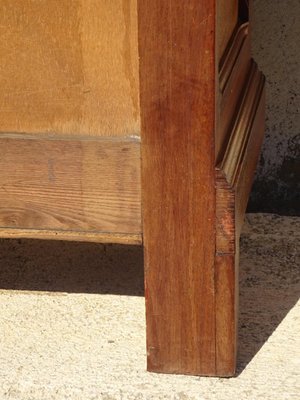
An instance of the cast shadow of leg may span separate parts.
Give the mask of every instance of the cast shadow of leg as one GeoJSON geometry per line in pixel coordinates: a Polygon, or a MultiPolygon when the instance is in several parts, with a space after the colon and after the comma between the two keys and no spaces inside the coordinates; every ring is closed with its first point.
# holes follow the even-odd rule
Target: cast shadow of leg
{"type": "MultiPolygon", "coordinates": [[[[261,230],[255,233],[255,225],[242,236],[241,241],[240,280],[239,329],[239,345],[237,374],[241,373],[280,324],[288,313],[298,301],[300,294],[300,283],[299,268],[300,264],[299,249],[299,232],[295,237],[290,229],[279,231],[282,217],[273,216],[272,221],[265,221],[266,225],[273,223],[274,235],[271,227],[266,227],[266,233],[261,230]]],[[[299,225],[300,219],[295,219],[299,225]]]]}

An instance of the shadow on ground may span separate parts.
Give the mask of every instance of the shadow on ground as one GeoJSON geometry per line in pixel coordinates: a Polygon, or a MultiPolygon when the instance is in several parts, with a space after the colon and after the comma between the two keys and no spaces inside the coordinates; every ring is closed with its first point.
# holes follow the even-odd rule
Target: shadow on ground
{"type": "MultiPolygon", "coordinates": [[[[143,296],[143,251],[141,246],[104,245],[100,244],[29,240],[0,240],[0,289],[34,291],[53,291],[58,292],[111,294],[139,296],[143,296]]],[[[272,334],[298,300],[300,291],[299,268],[299,254],[296,249],[297,238],[271,235],[257,233],[250,231],[242,236],[241,243],[240,282],[240,300],[238,374],[242,371],[272,334]]]]}
{"type": "Polygon", "coordinates": [[[264,217],[253,214],[249,219],[254,225],[241,236],[239,319],[239,344],[237,374],[241,373],[251,360],[255,356],[299,299],[300,295],[300,277],[299,228],[300,218],[287,218],[275,216],[264,217]],[[290,222],[284,226],[284,221],[290,222]],[[255,226],[261,226],[256,230],[255,226]]]}
{"type": "Polygon", "coordinates": [[[0,241],[0,289],[35,291],[48,291],[77,293],[114,294],[123,295],[142,296],[144,291],[143,286],[143,251],[141,246],[131,246],[119,245],[56,241],[30,240],[16,240],[6,239],[0,241]]]}

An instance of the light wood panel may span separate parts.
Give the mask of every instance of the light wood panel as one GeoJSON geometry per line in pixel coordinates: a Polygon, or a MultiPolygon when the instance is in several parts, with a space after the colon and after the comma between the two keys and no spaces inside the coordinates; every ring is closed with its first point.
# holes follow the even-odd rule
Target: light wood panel
{"type": "Polygon", "coordinates": [[[137,21],[136,0],[0,0],[0,131],[35,133],[50,132],[54,134],[113,135],[126,136],[140,134],[137,35],[137,21]]]}
{"type": "MultiPolygon", "coordinates": [[[[55,232],[66,231],[85,232],[84,237],[90,232],[95,237],[99,234],[109,233],[111,239],[114,233],[120,236],[125,234],[134,235],[141,235],[140,156],[140,142],[114,140],[110,139],[97,141],[33,139],[18,138],[14,136],[0,138],[0,167],[1,173],[0,184],[0,226],[2,231],[8,228],[31,230],[53,230],[53,236],[59,236],[55,232]]],[[[65,238],[68,234],[63,233],[61,239],[65,238]]]]}
{"type": "Polygon", "coordinates": [[[214,291],[215,217],[214,147],[215,99],[215,0],[166,1],[158,0],[147,1],[139,0],[139,42],[140,64],[142,140],[142,189],[143,229],[145,264],[145,281],[148,369],[157,372],[215,375],[215,314],[214,291]]]}

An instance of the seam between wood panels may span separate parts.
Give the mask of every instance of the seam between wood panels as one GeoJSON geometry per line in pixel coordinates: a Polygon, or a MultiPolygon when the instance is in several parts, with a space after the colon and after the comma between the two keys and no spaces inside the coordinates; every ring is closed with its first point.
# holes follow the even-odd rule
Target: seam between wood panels
{"type": "Polygon", "coordinates": [[[3,139],[41,140],[54,141],[75,141],[73,142],[82,141],[97,141],[102,142],[100,141],[115,142],[133,142],[140,143],[141,139],[140,135],[136,134],[129,135],[125,136],[111,136],[89,135],[80,135],[76,134],[64,135],[52,133],[40,133],[32,134],[25,132],[0,132],[0,140],[3,139]]]}

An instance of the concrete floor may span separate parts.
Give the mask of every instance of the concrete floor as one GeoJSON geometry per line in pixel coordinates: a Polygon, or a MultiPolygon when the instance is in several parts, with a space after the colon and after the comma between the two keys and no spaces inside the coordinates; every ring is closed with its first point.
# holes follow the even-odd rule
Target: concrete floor
{"type": "Polygon", "coordinates": [[[300,398],[300,332],[299,297],[300,290],[299,269],[300,218],[255,214],[247,216],[242,238],[241,264],[240,315],[238,376],[231,379],[222,379],[152,374],[145,372],[145,335],[142,248],[138,247],[24,240],[0,240],[0,399],[36,400],[61,399],[83,400],[142,399],[171,399],[240,400],[273,399],[280,400],[300,398]]]}

